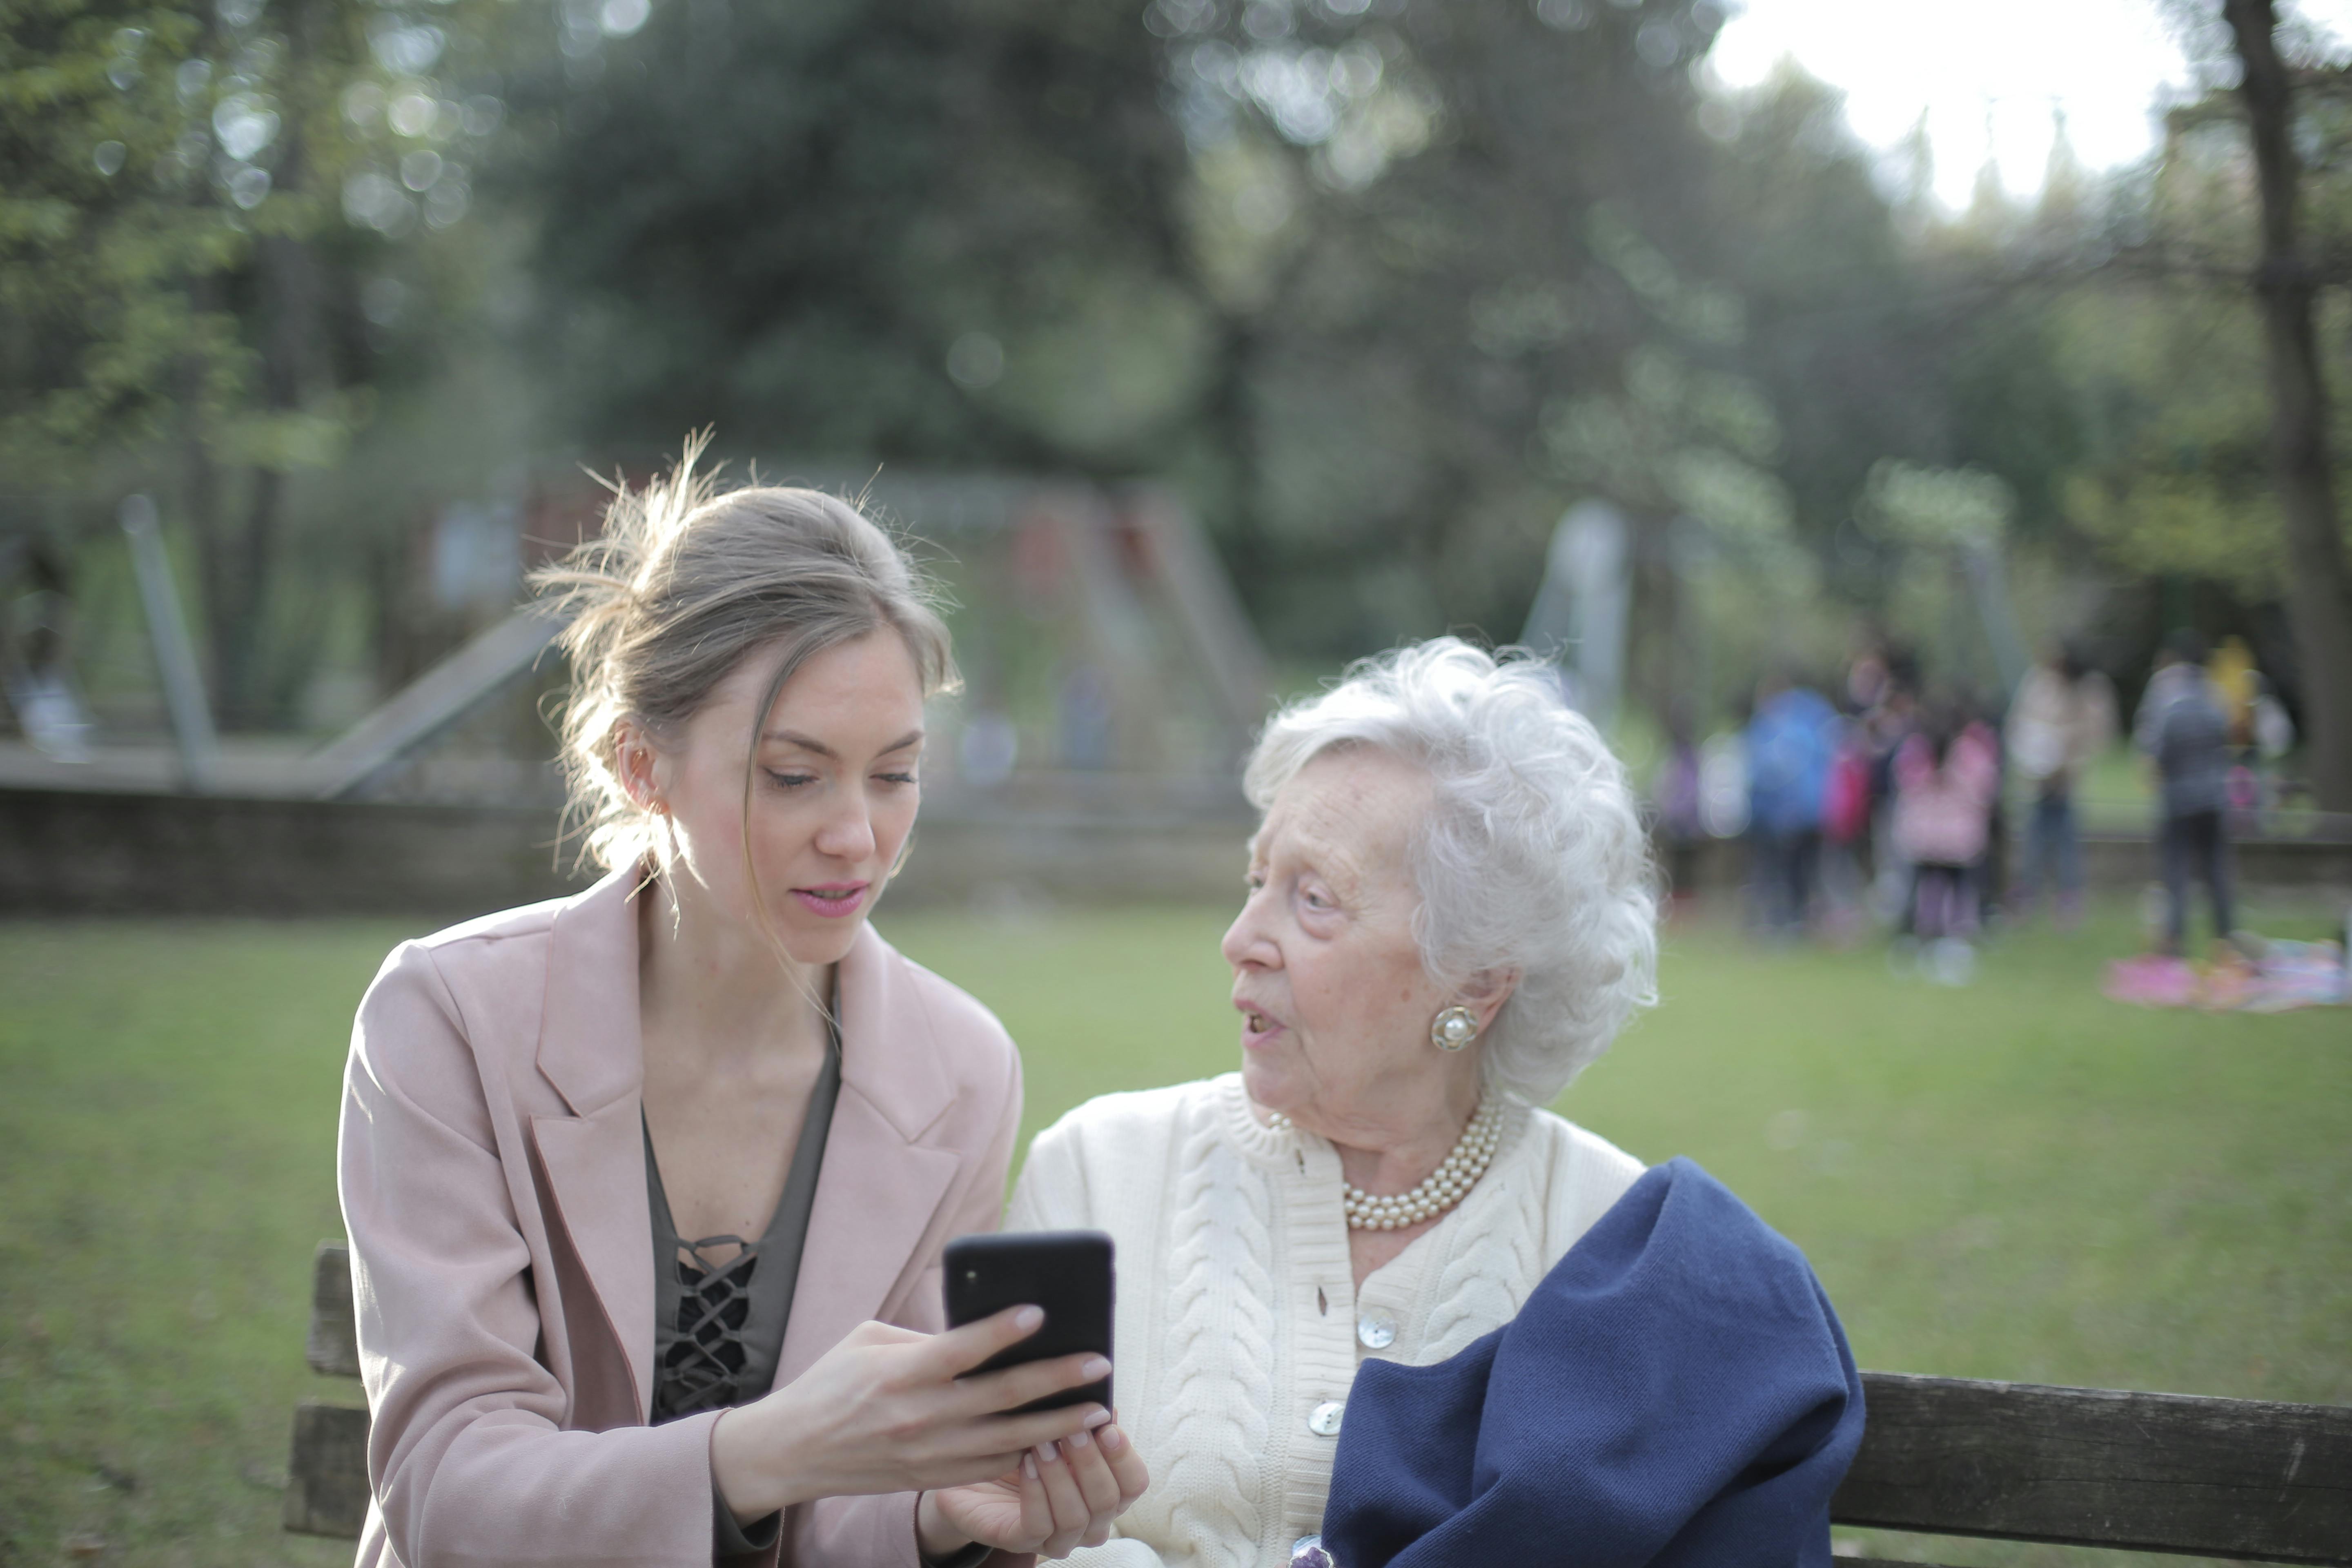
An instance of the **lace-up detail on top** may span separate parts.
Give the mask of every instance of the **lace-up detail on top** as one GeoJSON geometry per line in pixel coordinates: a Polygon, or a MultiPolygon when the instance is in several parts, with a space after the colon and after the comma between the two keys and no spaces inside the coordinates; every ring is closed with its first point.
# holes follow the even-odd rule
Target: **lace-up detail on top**
{"type": "Polygon", "coordinates": [[[706,1409],[730,1407],[742,1400],[741,1376],[751,1358],[743,1335],[752,1311],[751,1282],[761,1258],[761,1244],[730,1235],[681,1242],[673,1264],[679,1297],[675,1322],[657,1323],[656,1420],[668,1419],[706,1409]],[[714,1263],[708,1254],[730,1245],[740,1249],[726,1263],[714,1263]]]}
{"type": "Polygon", "coordinates": [[[677,1235],[648,1128],[644,1134],[656,1291],[652,1425],[758,1399],[773,1387],[820,1168],[840,1083],[840,1058],[837,1037],[817,1078],[782,1193],[765,1232],[755,1241],[727,1234],[689,1241],[677,1235]],[[712,1257],[731,1247],[739,1250],[722,1262],[712,1257]]]}

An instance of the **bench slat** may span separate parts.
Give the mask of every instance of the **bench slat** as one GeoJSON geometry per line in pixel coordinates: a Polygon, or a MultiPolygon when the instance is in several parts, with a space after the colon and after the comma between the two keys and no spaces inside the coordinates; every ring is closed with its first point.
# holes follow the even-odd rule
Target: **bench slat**
{"type": "Polygon", "coordinates": [[[1848,1525],[2315,1564],[2352,1564],[2352,1408],[2308,1405],[1864,1373],[1868,1421],[1862,1450],[1832,1503],[1832,1520],[1848,1525]]]}
{"type": "Polygon", "coordinates": [[[367,1410],[304,1400],[296,1407],[288,1485],[284,1503],[283,1526],[287,1531],[348,1539],[360,1536],[371,1499],[365,1452],[371,1420],[367,1410]]]}
{"type": "Polygon", "coordinates": [[[347,1242],[341,1240],[321,1240],[315,1253],[311,1312],[306,1344],[306,1360],[315,1373],[357,1378],[361,1373],[356,1341],[355,1315],[347,1242]]]}

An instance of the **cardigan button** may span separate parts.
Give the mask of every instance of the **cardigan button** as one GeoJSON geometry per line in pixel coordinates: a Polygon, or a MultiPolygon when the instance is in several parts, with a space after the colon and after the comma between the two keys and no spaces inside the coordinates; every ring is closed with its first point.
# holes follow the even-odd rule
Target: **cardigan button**
{"type": "Polygon", "coordinates": [[[1342,1402],[1328,1401],[1318,1405],[1309,1416],[1307,1424],[1310,1431],[1319,1436],[1336,1436],[1340,1430],[1344,1407],[1342,1402]]]}
{"type": "Polygon", "coordinates": [[[1398,1331],[1396,1322],[1383,1316],[1365,1315],[1360,1319],[1357,1334],[1360,1343],[1369,1350],[1381,1351],[1387,1349],[1395,1342],[1398,1331]]]}

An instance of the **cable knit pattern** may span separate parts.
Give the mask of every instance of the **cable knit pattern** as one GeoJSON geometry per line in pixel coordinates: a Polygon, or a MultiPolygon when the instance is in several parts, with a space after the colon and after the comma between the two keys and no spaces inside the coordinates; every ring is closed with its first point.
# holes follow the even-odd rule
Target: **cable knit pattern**
{"type": "Polygon", "coordinates": [[[1480,1202],[1462,1205],[1436,1280],[1422,1353],[1412,1360],[1425,1365],[1455,1353],[1516,1315],[1544,1271],[1542,1243],[1548,1172],[1531,1169],[1524,1158],[1513,1158],[1530,1137],[1533,1111],[1514,1105],[1493,1169],[1480,1184],[1490,1189],[1480,1202]]]}
{"type": "Polygon", "coordinates": [[[1274,1296],[1270,1270],[1269,1195],[1263,1183],[1244,1179],[1238,1152],[1222,1138],[1214,1123],[1205,1121],[1186,1137],[1176,1190],[1178,1225],[1168,1268],[1171,1324],[1166,1342],[1171,1365],[1153,1392],[1168,1434],[1170,1510],[1178,1537],[1198,1542],[1252,1543],[1260,1537],[1260,1457],[1265,1453],[1268,1421],[1259,1395],[1273,1384],[1274,1296]]]}
{"type": "Polygon", "coordinates": [[[1091,1100],[1038,1136],[1013,1197],[1007,1229],[1090,1227],[1110,1231],[1118,1247],[1114,1398],[1154,1478],[1151,1490],[1119,1523],[1118,1539],[1067,1559],[1078,1568],[1284,1568],[1297,1537],[1320,1528],[1337,1431],[1316,1430],[1318,1409],[1342,1410],[1357,1365],[1369,1355],[1419,1364],[1444,1359],[1514,1316],[1545,1273],[1641,1173],[1639,1162],[1549,1112],[1514,1106],[1493,1166],[1459,1205],[1356,1291],[1350,1271],[1338,1152],[1315,1135],[1268,1128],[1256,1121],[1235,1073],[1212,1080],[1091,1100]],[[1376,1352],[1359,1341],[1360,1316],[1394,1337],[1376,1352]]]}

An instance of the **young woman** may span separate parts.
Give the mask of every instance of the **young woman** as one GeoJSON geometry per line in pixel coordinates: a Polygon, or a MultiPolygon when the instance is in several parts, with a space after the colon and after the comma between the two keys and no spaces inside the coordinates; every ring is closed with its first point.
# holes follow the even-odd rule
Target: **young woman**
{"type": "Polygon", "coordinates": [[[907,847],[918,808],[925,698],[953,681],[947,636],[902,553],[851,505],[806,489],[745,489],[720,495],[692,475],[692,451],[671,479],[616,498],[604,535],[542,580],[574,616],[564,637],[574,677],[563,723],[576,808],[607,878],[578,897],[481,919],[396,949],[361,1005],[347,1075],[339,1163],[372,1426],[370,1509],[359,1566],[550,1563],[704,1565],[721,1556],[819,1566],[982,1562],[996,1550],[1056,1555],[1101,1538],[1147,1480],[1133,1448],[1100,1405],[1013,1415],[1015,1406],[1103,1375],[1100,1358],[1073,1357],[960,1379],[1042,1321],[1030,1308],[941,1333],[940,1251],[950,1238],[996,1226],[1022,1100],[1015,1048],[984,1007],[891,950],[866,919],[907,847]]]}

